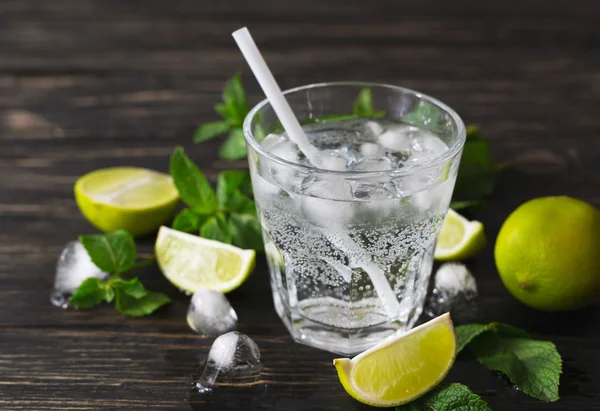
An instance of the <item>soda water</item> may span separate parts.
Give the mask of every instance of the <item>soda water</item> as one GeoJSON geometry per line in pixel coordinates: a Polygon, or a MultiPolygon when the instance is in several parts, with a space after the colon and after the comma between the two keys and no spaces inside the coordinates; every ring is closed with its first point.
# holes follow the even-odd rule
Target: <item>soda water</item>
{"type": "Polygon", "coordinates": [[[296,340],[340,354],[351,355],[370,347],[389,335],[412,327],[422,310],[432,266],[435,242],[449,204],[458,163],[441,164],[436,160],[449,149],[444,141],[429,131],[411,125],[385,120],[354,119],[342,121],[314,123],[303,127],[308,139],[319,150],[317,170],[285,133],[267,135],[260,146],[273,156],[272,161],[261,161],[258,157],[250,158],[254,192],[263,230],[276,310],[296,340]]]}

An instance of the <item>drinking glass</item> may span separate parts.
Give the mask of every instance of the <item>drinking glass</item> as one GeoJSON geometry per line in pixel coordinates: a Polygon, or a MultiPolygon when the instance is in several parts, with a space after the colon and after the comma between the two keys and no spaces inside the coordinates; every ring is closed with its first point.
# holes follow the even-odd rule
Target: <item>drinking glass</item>
{"type": "Polygon", "coordinates": [[[307,132],[317,129],[335,134],[346,131],[337,129],[362,116],[373,118],[362,125],[373,128],[382,122],[404,126],[418,134],[435,136],[448,147],[438,155],[426,157],[413,156],[418,147],[412,147],[410,153],[398,153],[406,162],[395,170],[346,171],[325,170],[294,162],[270,152],[270,146],[260,143],[269,133],[284,133],[269,101],[262,101],[251,110],[243,123],[253,189],[264,239],[275,309],[296,341],[336,353],[349,356],[369,348],[391,334],[410,329],[421,314],[432,268],[435,243],[451,199],[466,134],[463,122],[452,109],[436,99],[415,91],[390,85],[352,82],[313,84],[289,90],[284,93],[295,114],[307,132]],[[355,106],[358,97],[363,103],[355,106]]]}

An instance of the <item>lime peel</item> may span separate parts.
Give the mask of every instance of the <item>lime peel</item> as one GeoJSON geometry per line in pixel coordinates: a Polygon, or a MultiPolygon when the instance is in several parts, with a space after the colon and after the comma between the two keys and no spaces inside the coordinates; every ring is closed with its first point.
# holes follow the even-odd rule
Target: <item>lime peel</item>
{"type": "Polygon", "coordinates": [[[178,231],[162,226],[159,231],[155,246],[155,251],[158,265],[167,279],[177,287],[192,294],[200,289],[210,289],[225,293],[232,291],[241,285],[251,273],[254,267],[256,254],[255,250],[246,250],[227,244],[178,231]]]}
{"type": "Polygon", "coordinates": [[[478,221],[470,221],[465,218],[453,210],[449,209],[437,241],[434,258],[439,261],[458,261],[467,259],[475,255],[485,247],[486,243],[486,239],[483,224],[478,221]]]}
{"type": "Polygon", "coordinates": [[[456,340],[453,325],[448,312],[401,335],[397,335],[387,338],[379,344],[351,359],[345,358],[334,359],[333,363],[338,373],[340,381],[349,395],[361,402],[372,406],[385,407],[397,406],[412,401],[429,391],[442,381],[450,369],[456,356],[456,340]]]}
{"type": "Polygon", "coordinates": [[[116,167],[96,170],[81,176],[75,184],[74,189],[76,201],[82,213],[90,223],[102,231],[109,233],[121,229],[126,230],[135,237],[153,232],[161,225],[170,220],[174,213],[179,197],[170,175],[147,169],[132,167],[116,167]]]}

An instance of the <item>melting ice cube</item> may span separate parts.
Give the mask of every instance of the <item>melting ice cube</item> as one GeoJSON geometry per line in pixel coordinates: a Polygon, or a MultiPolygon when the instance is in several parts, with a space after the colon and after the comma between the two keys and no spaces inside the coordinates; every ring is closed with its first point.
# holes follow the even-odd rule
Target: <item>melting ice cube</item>
{"type": "Polygon", "coordinates": [[[237,321],[237,317],[236,313],[225,296],[221,292],[206,289],[197,291],[192,297],[188,310],[187,317],[188,325],[195,331],[200,334],[210,336],[217,336],[236,329],[237,321]]]}
{"type": "Polygon", "coordinates": [[[57,263],[54,287],[51,297],[51,301],[56,307],[67,308],[69,304],[69,298],[79,287],[86,279],[94,277],[104,279],[109,275],[96,266],[92,261],[83,245],[78,241],[71,241],[66,245],[61,254],[57,263]]]}
{"type": "Polygon", "coordinates": [[[305,192],[307,196],[303,198],[302,207],[303,214],[314,224],[325,227],[330,227],[353,217],[353,212],[352,205],[348,201],[352,200],[352,189],[350,184],[340,179],[327,179],[315,181],[308,185],[305,192]]]}
{"type": "Polygon", "coordinates": [[[371,158],[375,158],[383,156],[385,154],[385,150],[379,144],[366,142],[368,143],[362,143],[359,149],[360,153],[363,157],[371,158]]]}
{"type": "Polygon", "coordinates": [[[435,317],[449,311],[453,319],[458,322],[466,322],[471,320],[477,316],[478,312],[477,296],[478,296],[476,281],[465,265],[460,263],[444,263],[437,271],[435,275],[433,288],[431,294],[428,298],[425,310],[426,314],[431,317],[435,317]]]}
{"type": "Polygon", "coordinates": [[[318,152],[318,159],[319,163],[317,165],[318,168],[326,170],[338,171],[342,171],[346,170],[349,161],[345,158],[345,154],[340,152],[337,150],[331,150],[327,149],[318,152]]]}
{"type": "Polygon", "coordinates": [[[384,156],[379,158],[366,158],[359,161],[352,169],[356,171],[369,172],[382,171],[393,170],[394,166],[389,158],[384,156]]]}
{"type": "Polygon", "coordinates": [[[220,382],[227,382],[234,380],[240,384],[249,384],[256,381],[260,375],[262,368],[260,361],[260,352],[258,347],[254,341],[246,335],[233,331],[218,337],[212,344],[204,369],[195,387],[201,392],[209,392],[220,382]]]}

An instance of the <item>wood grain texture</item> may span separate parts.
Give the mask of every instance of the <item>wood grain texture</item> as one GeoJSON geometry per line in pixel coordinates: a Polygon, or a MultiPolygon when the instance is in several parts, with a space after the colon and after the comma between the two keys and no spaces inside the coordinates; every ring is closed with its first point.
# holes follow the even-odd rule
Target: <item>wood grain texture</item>
{"type": "MultiPolygon", "coordinates": [[[[330,80],[363,80],[400,84],[436,96],[457,110],[468,123],[479,123],[498,161],[510,166],[499,175],[493,201],[475,217],[485,222],[491,243],[507,214],[528,197],[566,193],[600,206],[600,118],[600,3],[592,0],[496,2],[492,1],[284,0],[168,0],[4,0],[0,2],[0,410],[232,410],[243,409],[314,410],[367,410],[345,394],[331,365],[333,355],[293,343],[273,310],[265,265],[262,259],[250,280],[229,296],[240,317],[240,330],[253,337],[262,351],[265,384],[244,392],[227,392],[216,398],[200,398],[191,391],[191,382],[212,341],[192,334],[184,320],[188,299],[170,286],[153,266],[139,272],[149,289],[166,290],[176,301],[149,318],[126,319],[109,306],[87,311],[60,311],[48,303],[57,257],[65,242],[94,229],[81,217],[73,200],[72,187],[76,177],[98,167],[133,165],[166,171],[173,146],[181,143],[213,181],[220,169],[243,168],[245,162],[227,163],[216,159],[217,140],[195,147],[190,138],[197,123],[216,119],[211,106],[218,100],[223,83],[235,70],[243,70],[252,103],[262,97],[229,33],[247,24],[283,88],[330,80]]],[[[460,357],[447,380],[465,383],[485,398],[494,410],[600,410],[599,305],[574,313],[546,315],[526,308],[510,297],[496,276],[491,245],[469,265],[477,275],[486,319],[508,322],[555,342],[565,361],[559,402],[547,405],[519,393],[467,356],[460,357]]],[[[143,251],[151,252],[152,238],[140,241],[143,251]]]]}

